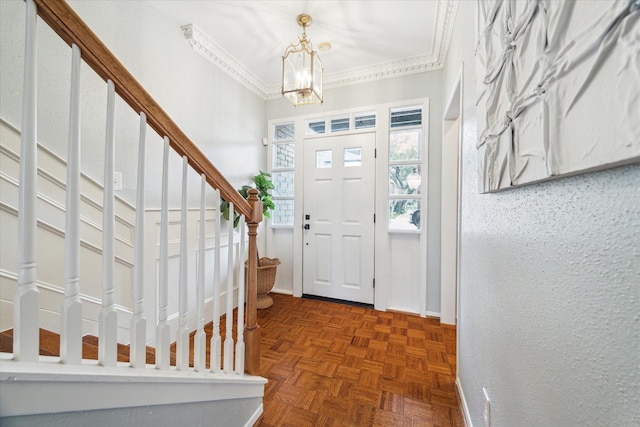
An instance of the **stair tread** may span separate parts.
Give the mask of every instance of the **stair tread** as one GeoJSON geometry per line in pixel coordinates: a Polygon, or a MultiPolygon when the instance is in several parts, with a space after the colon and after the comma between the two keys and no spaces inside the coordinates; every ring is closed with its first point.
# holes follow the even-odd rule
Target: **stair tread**
{"type": "MultiPolygon", "coordinates": [[[[40,355],[45,356],[59,356],[60,340],[59,334],[40,328],[40,355]]],[[[83,359],[94,360],[98,360],[99,349],[99,337],[92,335],[86,335],[82,337],[82,355],[83,359]]],[[[13,353],[13,329],[0,332],[0,352],[13,353]]],[[[129,362],[130,356],[130,346],[118,343],[117,357],[119,362],[129,362]]],[[[155,348],[146,346],[146,364],[155,364],[155,348]]],[[[175,365],[175,351],[171,351],[170,364],[175,365]]]]}
{"type": "MultiPolygon", "coordinates": [[[[40,328],[40,355],[47,356],[60,356],[60,338],[59,334],[40,328]]],[[[82,355],[83,359],[98,360],[98,345],[99,341],[98,337],[91,335],[86,335],[82,337],[82,355]]],[[[13,330],[11,329],[0,333],[0,352],[13,353],[13,330]]],[[[118,344],[118,348],[117,357],[119,362],[129,362],[129,345],[118,344]]],[[[147,350],[147,363],[149,363],[149,353],[147,350]]]]}
{"type": "Polygon", "coordinates": [[[5,352],[12,353],[13,351],[13,339],[12,335],[13,334],[9,335],[4,332],[0,333],[0,350],[1,352],[5,352]]]}
{"type": "MultiPolygon", "coordinates": [[[[60,338],[59,334],[54,333],[50,331],[41,328],[39,332],[40,340],[40,354],[44,356],[59,356],[60,338]]],[[[11,353],[13,352],[13,329],[1,332],[0,335],[2,338],[0,341],[0,351],[11,353]]]]}
{"type": "MultiPolygon", "coordinates": [[[[48,356],[59,356],[60,338],[59,334],[40,328],[40,354],[48,356]]],[[[82,355],[83,359],[94,360],[98,360],[98,353],[99,337],[92,335],[85,335],[82,339],[82,355]]],[[[0,352],[13,353],[13,329],[0,332],[0,352]]],[[[213,328],[212,321],[204,326],[206,346],[206,362],[208,367],[210,360],[210,342],[213,328]]],[[[118,362],[129,362],[130,354],[130,345],[118,344],[118,362]]],[[[155,348],[146,346],[146,364],[155,364],[155,348]]],[[[196,331],[190,333],[189,365],[193,367],[194,361],[193,349],[194,347],[194,339],[196,331]]],[[[226,315],[222,315],[219,325],[221,338],[223,343],[226,335],[226,315]]],[[[175,342],[170,345],[170,366],[176,366],[176,344],[175,342]]],[[[237,310],[234,310],[233,320],[234,324],[233,334],[234,342],[237,338],[237,332],[235,326],[237,319],[237,310]]],[[[224,348],[221,354],[224,358],[224,348]]]]}

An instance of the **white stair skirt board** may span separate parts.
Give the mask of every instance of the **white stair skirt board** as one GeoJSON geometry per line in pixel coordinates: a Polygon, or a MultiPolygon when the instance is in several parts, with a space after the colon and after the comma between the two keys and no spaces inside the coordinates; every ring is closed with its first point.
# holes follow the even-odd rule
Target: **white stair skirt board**
{"type": "Polygon", "coordinates": [[[3,426],[12,427],[24,426],[45,425],[49,427],[66,427],[70,425],[78,425],[87,426],[91,425],[110,426],[118,425],[169,426],[183,425],[192,426],[208,426],[215,427],[244,426],[251,427],[262,413],[262,405],[259,399],[251,398],[249,399],[237,399],[209,402],[192,402],[175,405],[165,405],[110,409],[68,413],[43,414],[37,415],[0,418],[3,426]]]}
{"type": "Polygon", "coordinates": [[[251,427],[258,421],[264,410],[263,404],[260,404],[258,408],[256,409],[251,417],[247,422],[244,427],[251,427]]]}
{"type": "Polygon", "coordinates": [[[255,403],[246,420],[261,406],[266,379],[260,377],[206,373],[202,374],[191,371],[183,372],[172,369],[161,373],[149,364],[146,369],[123,370],[128,364],[119,362],[119,367],[109,368],[98,366],[95,361],[84,361],[83,365],[60,365],[56,357],[41,357],[40,363],[22,363],[3,358],[0,376],[0,411],[3,426],[6,417],[29,416],[41,414],[66,413],[84,411],[97,411],[128,408],[153,407],[160,405],[176,405],[235,400],[239,399],[250,400],[255,403]]]}

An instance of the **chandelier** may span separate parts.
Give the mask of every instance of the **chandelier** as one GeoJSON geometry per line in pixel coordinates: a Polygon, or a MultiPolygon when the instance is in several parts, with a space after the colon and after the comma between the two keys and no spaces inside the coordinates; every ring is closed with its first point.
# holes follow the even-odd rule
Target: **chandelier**
{"type": "Polygon", "coordinates": [[[303,32],[296,44],[292,43],[286,48],[282,58],[282,95],[291,101],[294,106],[317,103],[323,103],[322,86],[322,74],[323,72],[321,60],[317,54],[313,49],[311,42],[306,35],[306,28],[312,23],[312,18],[306,14],[301,14],[296,17],[297,24],[303,28],[303,32]]]}

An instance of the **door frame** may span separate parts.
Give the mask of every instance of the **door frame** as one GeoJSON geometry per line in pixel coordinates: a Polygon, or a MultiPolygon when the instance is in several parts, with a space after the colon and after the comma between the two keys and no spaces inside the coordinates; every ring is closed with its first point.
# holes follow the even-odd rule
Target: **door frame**
{"type": "MultiPolygon", "coordinates": [[[[364,107],[324,112],[320,114],[297,116],[288,120],[295,123],[295,151],[296,165],[294,175],[295,183],[302,183],[294,186],[294,201],[293,250],[293,297],[303,297],[303,268],[304,260],[303,255],[304,247],[304,212],[303,208],[304,192],[304,160],[304,139],[323,138],[337,135],[333,133],[314,135],[307,135],[305,131],[306,122],[323,117],[328,118],[366,111],[379,112],[379,106],[373,107],[364,107]]],[[[367,133],[373,133],[375,137],[375,151],[379,152],[380,139],[382,134],[381,127],[377,122],[375,127],[341,132],[339,135],[349,135],[367,133]]],[[[379,266],[377,262],[378,244],[378,221],[374,226],[374,278],[378,277],[379,266]]],[[[374,178],[376,189],[374,193],[374,210],[378,212],[379,196],[377,189],[380,164],[376,155],[374,178]]],[[[380,306],[383,292],[379,292],[380,288],[376,287],[374,291],[374,308],[384,310],[380,306]]]]}
{"type": "Polygon", "coordinates": [[[291,294],[297,297],[302,297],[303,257],[303,185],[299,185],[304,179],[302,162],[304,139],[322,137],[322,135],[306,135],[306,126],[309,121],[324,118],[329,119],[352,114],[369,112],[376,115],[376,127],[339,132],[343,134],[374,132],[377,155],[375,169],[375,209],[376,213],[374,273],[375,277],[374,308],[381,311],[394,310],[425,316],[438,316],[439,313],[427,311],[427,295],[433,295],[427,288],[427,254],[428,222],[429,213],[422,215],[420,231],[408,232],[388,231],[388,198],[389,184],[388,169],[389,113],[391,109],[420,106],[423,112],[423,143],[422,170],[426,171],[423,177],[422,206],[428,208],[429,186],[429,157],[430,125],[429,98],[424,97],[337,110],[325,111],[316,108],[315,113],[300,113],[276,119],[270,119],[268,123],[267,169],[271,170],[273,150],[273,130],[275,126],[283,124],[293,124],[295,128],[295,137],[292,141],[295,147],[294,190],[294,224],[289,226],[265,224],[266,249],[268,256],[278,256],[283,262],[280,267],[278,275],[286,279],[285,288],[278,288],[278,277],[273,291],[291,294]],[[406,240],[412,240],[415,244],[415,261],[417,266],[411,283],[405,285],[411,287],[410,305],[397,300],[397,295],[405,295],[390,284],[402,267],[392,270],[390,259],[392,240],[397,245],[406,240]],[[281,268],[287,268],[285,274],[280,274],[281,268]],[[283,243],[292,246],[283,247],[283,243]]]}
{"type": "MultiPolygon", "coordinates": [[[[443,148],[445,143],[455,143],[457,151],[457,192],[456,196],[457,200],[456,225],[454,235],[440,234],[442,243],[447,239],[455,240],[456,246],[455,266],[448,266],[441,260],[441,323],[457,325],[459,312],[461,240],[461,232],[462,176],[463,122],[463,64],[461,64],[459,73],[452,88],[444,111],[442,129],[443,134],[442,138],[443,148]],[[455,268],[455,283],[444,283],[442,276],[444,268],[455,268]],[[445,136],[446,130],[452,126],[457,126],[457,141],[449,141],[445,136]]],[[[442,164],[443,171],[447,165],[442,164]]]]}

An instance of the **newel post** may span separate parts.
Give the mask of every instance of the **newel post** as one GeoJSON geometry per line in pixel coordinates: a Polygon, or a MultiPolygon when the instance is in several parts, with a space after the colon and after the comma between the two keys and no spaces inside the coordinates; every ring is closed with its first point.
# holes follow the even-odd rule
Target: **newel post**
{"type": "Polygon", "coordinates": [[[262,202],[257,198],[258,190],[250,189],[248,201],[251,207],[252,211],[251,217],[247,221],[249,241],[248,246],[247,288],[246,297],[246,319],[244,336],[245,348],[245,372],[252,375],[260,375],[260,331],[257,319],[257,228],[262,219],[262,202]]]}

